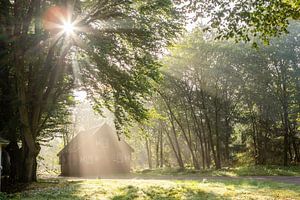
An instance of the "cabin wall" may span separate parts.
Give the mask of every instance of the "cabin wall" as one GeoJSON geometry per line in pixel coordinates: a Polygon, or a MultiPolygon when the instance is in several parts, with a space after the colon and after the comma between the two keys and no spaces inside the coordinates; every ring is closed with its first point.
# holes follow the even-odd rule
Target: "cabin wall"
{"type": "Polygon", "coordinates": [[[131,153],[121,153],[119,152],[114,154],[110,154],[107,152],[101,151],[97,151],[92,154],[87,152],[80,153],[72,153],[61,155],[61,174],[64,176],[101,176],[117,174],[124,173],[129,173],[130,169],[131,153]]]}
{"type": "Polygon", "coordinates": [[[61,163],[61,174],[64,176],[95,176],[99,177],[103,176],[130,172],[131,152],[130,147],[123,141],[119,141],[116,135],[109,126],[103,126],[97,131],[92,134],[87,133],[81,134],[75,137],[72,142],[68,149],[64,150],[60,155],[61,163]]]}

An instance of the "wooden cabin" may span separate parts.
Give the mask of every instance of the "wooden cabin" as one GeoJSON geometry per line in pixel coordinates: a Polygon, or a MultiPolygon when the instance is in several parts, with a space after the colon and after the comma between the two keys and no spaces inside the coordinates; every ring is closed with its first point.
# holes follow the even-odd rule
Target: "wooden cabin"
{"type": "Polygon", "coordinates": [[[89,177],[102,177],[107,175],[111,175],[130,172],[131,153],[134,151],[123,139],[119,140],[116,133],[108,124],[104,123],[103,125],[92,129],[81,132],[74,137],[58,154],[61,167],[61,175],[64,176],[89,177]]]}

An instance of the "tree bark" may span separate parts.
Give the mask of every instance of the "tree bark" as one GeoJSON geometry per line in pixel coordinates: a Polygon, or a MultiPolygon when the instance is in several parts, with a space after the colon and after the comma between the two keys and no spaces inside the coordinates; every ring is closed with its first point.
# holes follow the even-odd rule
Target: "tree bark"
{"type": "Polygon", "coordinates": [[[215,125],[216,141],[216,156],[217,154],[216,167],[217,169],[221,169],[221,160],[220,155],[221,151],[220,148],[220,144],[219,127],[219,109],[217,103],[218,105],[217,101],[217,97],[215,97],[215,125]]]}
{"type": "Polygon", "coordinates": [[[145,141],[146,139],[146,147],[147,153],[148,163],[149,169],[152,169],[153,165],[152,167],[152,158],[151,145],[149,141],[150,140],[146,138],[145,141]]]}
{"type": "Polygon", "coordinates": [[[163,149],[163,133],[161,129],[160,131],[160,167],[162,168],[164,164],[164,160],[163,151],[164,147],[163,149]]]}
{"type": "Polygon", "coordinates": [[[213,140],[211,126],[210,120],[207,113],[205,102],[204,94],[202,89],[199,91],[201,92],[202,102],[202,107],[204,111],[205,120],[208,131],[208,137],[210,145],[211,151],[212,151],[215,164],[216,169],[220,169],[222,167],[219,164],[215,150],[213,140]]]}

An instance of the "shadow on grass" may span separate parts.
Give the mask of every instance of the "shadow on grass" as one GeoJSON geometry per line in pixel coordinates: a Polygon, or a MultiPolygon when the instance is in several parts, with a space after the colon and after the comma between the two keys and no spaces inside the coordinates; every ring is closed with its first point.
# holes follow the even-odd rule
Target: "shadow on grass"
{"type": "Polygon", "coordinates": [[[118,195],[117,195],[111,198],[113,200],[129,200],[137,198],[139,196],[138,193],[139,189],[136,187],[132,186],[128,186],[124,188],[122,188],[120,189],[120,193],[122,194],[118,195]]]}
{"type": "Polygon", "coordinates": [[[128,200],[141,199],[162,200],[170,200],[187,199],[191,200],[212,199],[227,199],[225,198],[212,193],[205,192],[200,189],[193,190],[189,188],[182,186],[173,187],[169,188],[166,188],[158,186],[150,186],[145,188],[141,188],[130,185],[130,186],[125,187],[120,189],[120,194],[116,195],[111,198],[113,200],[128,200]]]}
{"type": "Polygon", "coordinates": [[[60,200],[67,199],[78,200],[83,199],[76,195],[76,192],[80,190],[80,184],[84,181],[54,181],[56,182],[42,180],[38,182],[30,184],[27,185],[22,192],[11,194],[7,194],[1,198],[1,196],[0,195],[0,200],[5,199],[21,200],[22,199],[26,200],[54,199],[60,200]]]}

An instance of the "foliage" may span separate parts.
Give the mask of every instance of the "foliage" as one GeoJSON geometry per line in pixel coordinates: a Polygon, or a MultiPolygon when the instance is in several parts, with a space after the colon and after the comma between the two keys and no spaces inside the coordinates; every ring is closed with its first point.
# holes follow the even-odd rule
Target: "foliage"
{"type": "Polygon", "coordinates": [[[153,84],[159,81],[160,77],[158,69],[160,65],[157,58],[162,52],[165,47],[171,44],[169,39],[175,37],[179,30],[180,22],[179,15],[173,6],[172,1],[124,1],[104,7],[97,2],[92,2],[87,6],[97,9],[99,14],[93,22],[89,21],[89,27],[95,23],[101,23],[100,29],[95,28],[95,34],[91,34],[81,33],[84,41],[87,45],[85,49],[79,50],[80,57],[80,66],[83,84],[86,89],[97,105],[95,108],[99,111],[102,105],[107,106],[116,115],[116,125],[118,130],[125,119],[129,120],[133,119],[139,121],[147,117],[146,109],[144,108],[145,98],[152,93],[153,84]],[[116,17],[110,19],[105,21],[106,17],[118,13],[116,17]],[[109,9],[111,13],[107,14],[102,13],[103,9],[109,9]],[[95,80],[100,81],[95,84],[95,80]]]}
{"type": "Polygon", "coordinates": [[[208,1],[190,0],[188,4],[186,4],[185,9],[189,12],[194,12],[197,19],[198,18],[207,19],[208,23],[205,25],[205,29],[217,34],[217,39],[229,39],[233,38],[237,41],[242,40],[247,42],[252,41],[255,47],[261,41],[268,45],[272,37],[280,36],[284,33],[288,33],[288,28],[289,24],[292,19],[297,20],[300,18],[299,11],[300,8],[299,1],[289,0],[250,0],[252,1],[242,0],[231,1],[231,0],[220,1],[206,0],[208,1]]]}

